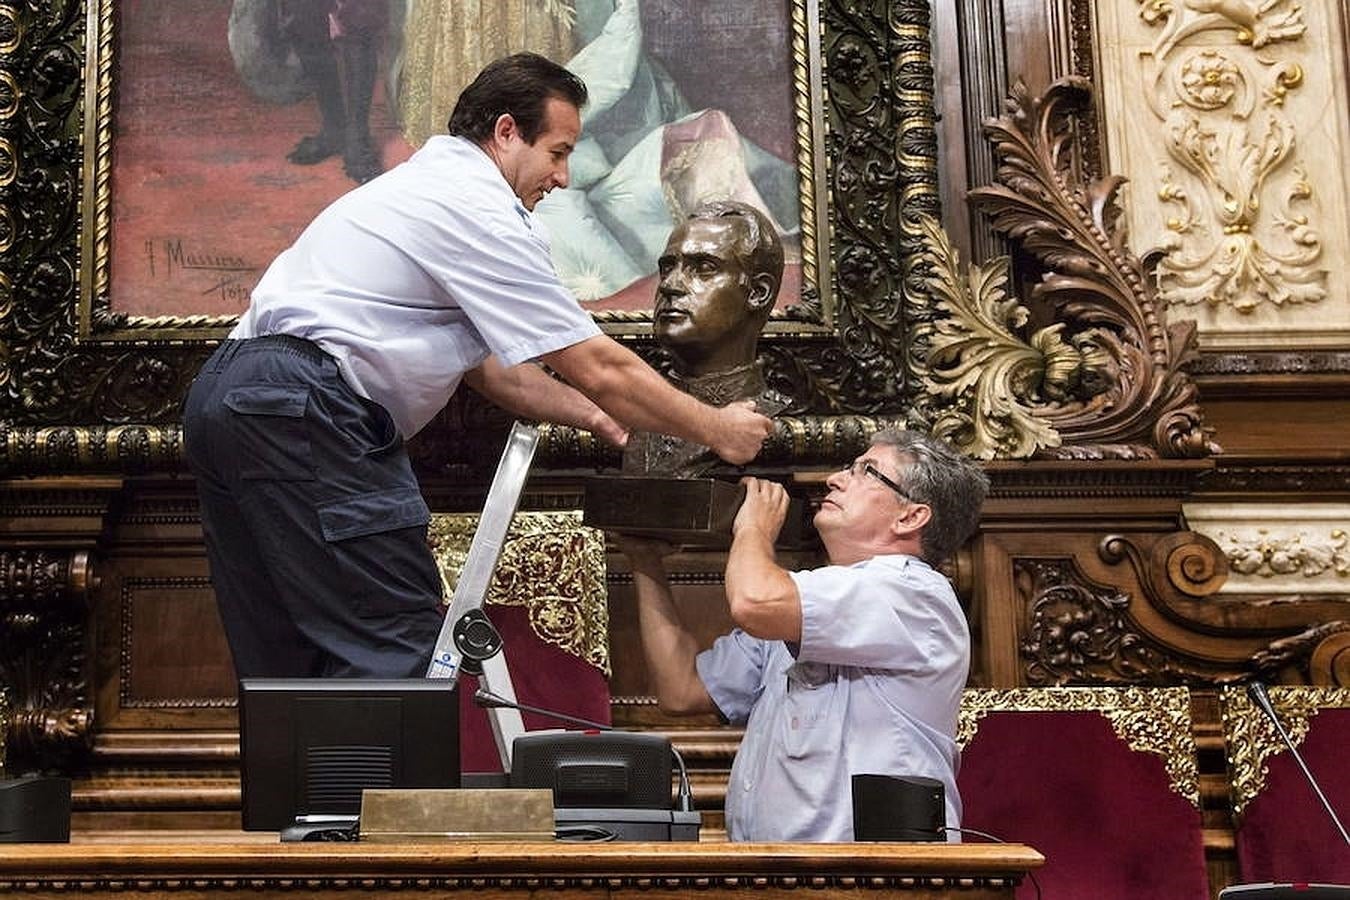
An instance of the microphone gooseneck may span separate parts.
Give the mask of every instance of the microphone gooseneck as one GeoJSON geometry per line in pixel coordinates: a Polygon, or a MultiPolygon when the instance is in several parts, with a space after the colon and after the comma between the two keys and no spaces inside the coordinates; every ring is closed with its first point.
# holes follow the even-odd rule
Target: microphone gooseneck
{"type": "Polygon", "coordinates": [[[1350,846],[1350,837],[1321,788],[1309,769],[1277,715],[1265,684],[1257,679],[1247,683],[1246,691],[1248,696],[1274,726],[1298,765],[1306,779],[1321,802],[1346,844],[1350,846]]]}
{"type": "Polygon", "coordinates": [[[518,702],[509,700],[483,687],[479,687],[474,696],[475,705],[486,708],[512,708],[545,716],[578,725],[603,731],[610,731],[615,730],[612,726],[587,719],[533,706],[518,702]]]}
{"type": "MultiPolygon", "coordinates": [[[[617,731],[622,730],[599,722],[563,713],[510,700],[480,686],[475,693],[473,698],[476,705],[485,708],[510,708],[533,713],[600,731],[617,731]]],[[[672,743],[670,748],[679,772],[677,801],[678,811],[692,811],[694,807],[693,803],[692,790],[685,763],[682,756],[672,743]]]]}

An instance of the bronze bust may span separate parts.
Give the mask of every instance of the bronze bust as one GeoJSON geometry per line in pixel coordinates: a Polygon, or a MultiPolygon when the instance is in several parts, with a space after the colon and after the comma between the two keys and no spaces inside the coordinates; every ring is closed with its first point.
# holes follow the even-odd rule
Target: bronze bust
{"type": "MultiPolygon", "coordinates": [[[[783,273],[784,255],[781,242],[769,218],[753,207],[737,201],[721,200],[702,204],[672,232],[658,263],[659,279],[653,317],[654,336],[674,360],[673,383],[706,403],[720,406],[738,400],[753,399],[759,411],[771,416],[787,408],[790,399],[768,388],[756,357],[758,339],[775,303],[783,273]]],[[[647,475],[686,478],[701,476],[721,462],[707,448],[681,439],[650,433],[634,433],[624,453],[623,472],[627,475],[647,475]]]]}

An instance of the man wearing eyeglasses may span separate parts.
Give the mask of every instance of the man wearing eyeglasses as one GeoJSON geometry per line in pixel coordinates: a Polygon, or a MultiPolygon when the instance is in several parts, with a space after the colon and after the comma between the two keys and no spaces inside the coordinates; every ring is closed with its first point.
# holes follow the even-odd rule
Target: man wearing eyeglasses
{"type": "Polygon", "coordinates": [[[775,483],[747,477],[747,494],[734,522],[724,584],[735,629],[702,652],[673,599],[663,562],[668,546],[621,536],[618,541],[631,562],[638,599],[640,632],[652,684],[662,711],[680,714],[715,712],[746,730],[727,785],[726,816],[729,839],[748,841],[852,841],[851,775],[866,773],[929,777],[945,784],[946,825],[959,827],[961,806],[954,781],[958,752],[954,737],[960,698],[969,669],[969,632],[950,581],[935,568],[974,534],[989,481],[979,467],[940,441],[909,431],[882,431],[863,455],[827,480],[829,490],[814,518],[829,564],[813,570],[789,571],[776,562],[773,548],[788,509],[787,491],[775,483]]]}

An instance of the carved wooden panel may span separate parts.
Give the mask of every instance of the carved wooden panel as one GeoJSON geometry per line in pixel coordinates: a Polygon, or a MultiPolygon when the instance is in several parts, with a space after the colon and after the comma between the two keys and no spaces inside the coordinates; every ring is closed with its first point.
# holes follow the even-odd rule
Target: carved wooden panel
{"type": "Polygon", "coordinates": [[[131,483],[110,525],[102,578],[93,615],[96,624],[98,689],[96,707],[100,734],[148,729],[215,729],[235,726],[236,683],[210,583],[194,489],[188,480],[147,479],[131,483]]]}
{"type": "Polygon", "coordinates": [[[123,580],[121,594],[121,663],[119,667],[120,709],[231,706],[235,703],[236,679],[208,577],[136,577],[123,580]]]}
{"type": "Polygon", "coordinates": [[[1345,156],[1350,147],[1350,108],[1347,104],[1343,9],[1334,3],[1301,3],[1288,0],[1259,4],[1217,4],[1198,0],[1141,6],[1097,0],[1095,45],[1101,64],[1096,74],[1112,169],[1131,179],[1130,224],[1137,248],[1166,250],[1158,265],[1159,297],[1178,314],[1197,318],[1202,348],[1282,348],[1343,347],[1350,336],[1350,210],[1345,156]]]}

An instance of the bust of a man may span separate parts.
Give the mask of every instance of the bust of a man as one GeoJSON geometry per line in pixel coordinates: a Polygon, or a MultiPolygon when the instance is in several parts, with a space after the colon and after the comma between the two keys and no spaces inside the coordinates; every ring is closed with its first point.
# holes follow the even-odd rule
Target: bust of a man
{"type": "MultiPolygon", "coordinates": [[[[775,228],[765,215],[748,204],[727,200],[704,203],[673,231],[658,262],[659,280],[654,310],[654,336],[674,359],[673,381],[681,389],[707,403],[720,406],[738,400],[752,399],[760,412],[771,416],[788,406],[789,399],[768,388],[756,359],[757,341],[775,303],[783,273],[784,252],[775,228]]],[[[649,433],[633,434],[624,455],[624,473],[696,478],[719,462],[707,448],[677,438],[649,433]]]]}

